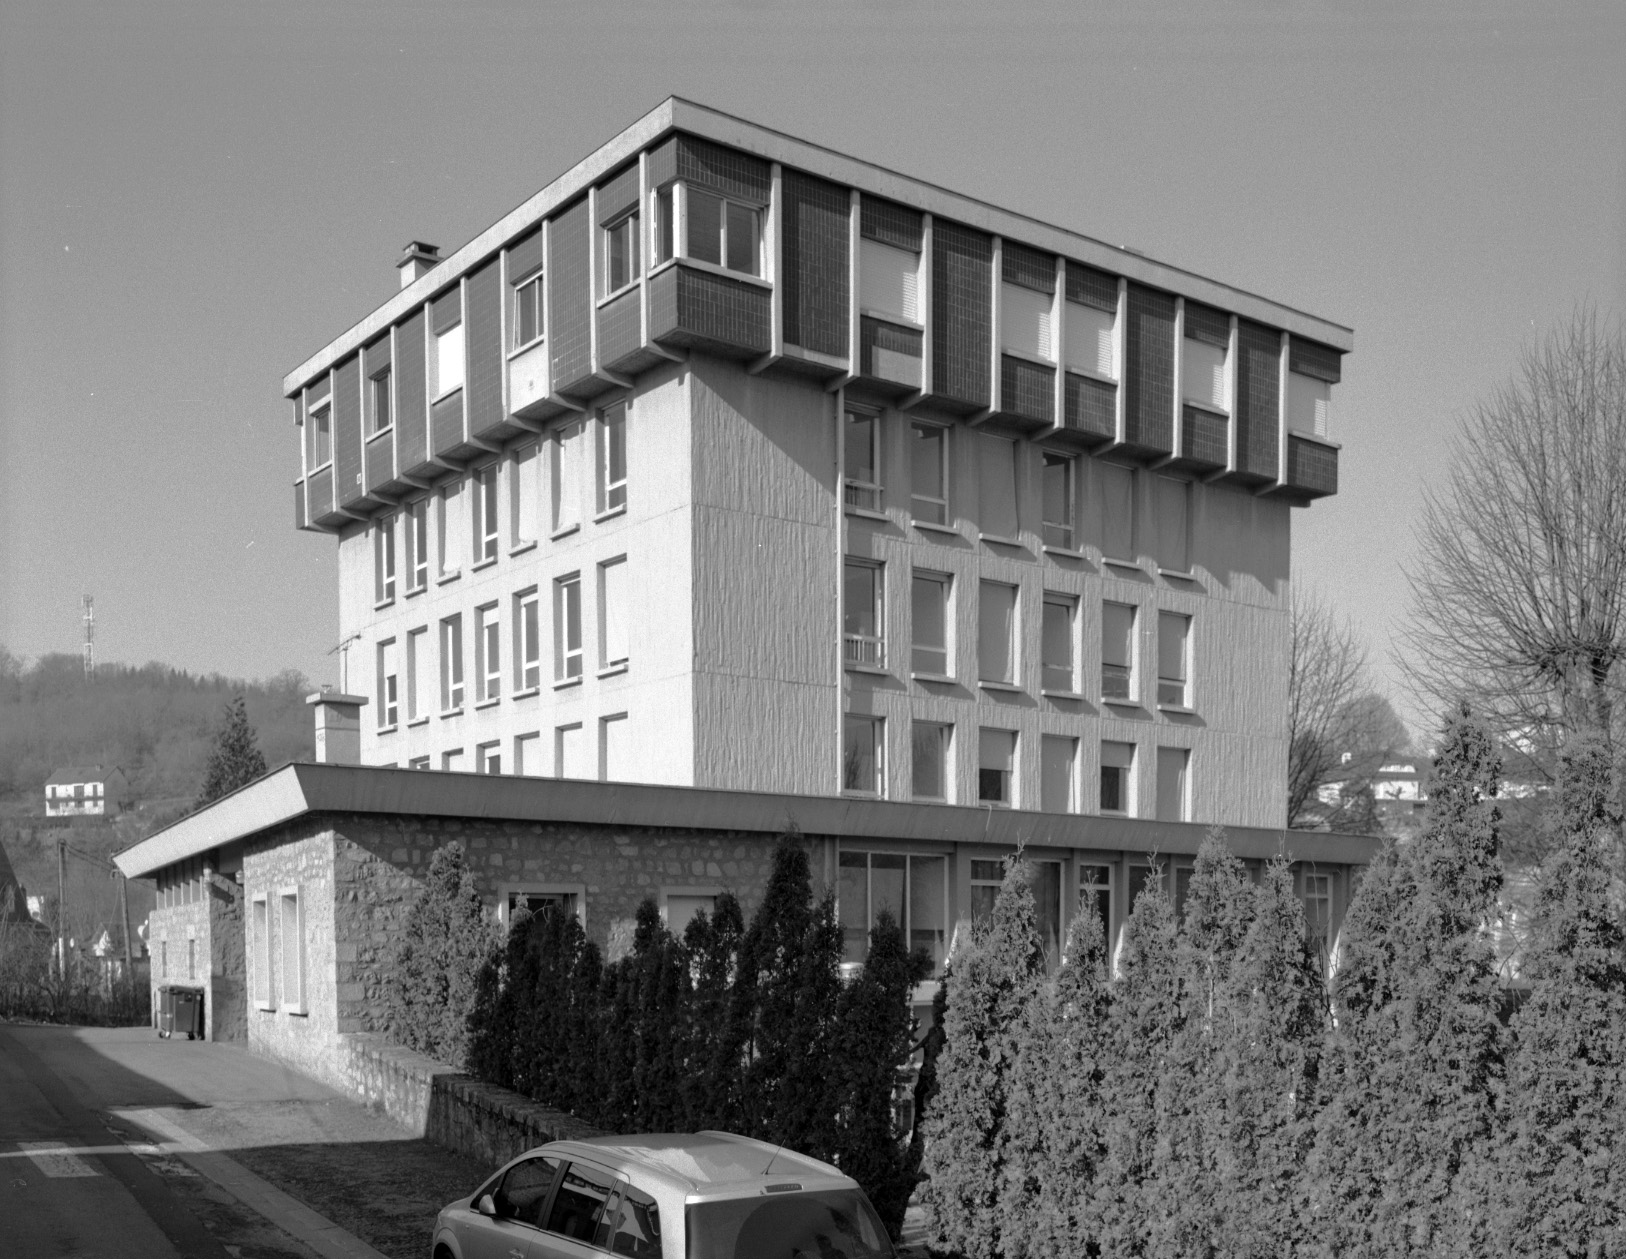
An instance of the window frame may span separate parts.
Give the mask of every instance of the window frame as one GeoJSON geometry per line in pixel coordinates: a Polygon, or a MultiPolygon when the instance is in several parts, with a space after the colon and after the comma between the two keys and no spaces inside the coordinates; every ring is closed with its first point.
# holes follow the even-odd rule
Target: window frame
{"type": "Polygon", "coordinates": [[[515,593],[512,597],[513,607],[514,659],[514,699],[539,692],[541,680],[541,644],[540,595],[539,588],[534,585],[515,593]]]}
{"type": "Polygon", "coordinates": [[[410,628],[405,636],[404,667],[406,675],[406,719],[409,726],[421,720],[427,720],[429,714],[423,710],[421,702],[420,675],[427,643],[428,625],[410,628]]]}
{"type": "Polygon", "coordinates": [[[395,601],[397,584],[395,526],[398,513],[392,511],[384,513],[374,519],[372,530],[375,576],[375,608],[386,606],[395,601]]]}
{"type": "Polygon", "coordinates": [[[843,561],[842,606],[842,650],[843,666],[847,669],[885,671],[887,661],[886,638],[884,562],[848,554],[843,561]],[[859,572],[870,573],[869,613],[874,634],[866,635],[848,628],[854,612],[849,595],[849,582],[852,575],[859,572]]]}
{"type": "Polygon", "coordinates": [[[599,226],[602,261],[600,302],[607,301],[637,285],[642,277],[641,216],[639,206],[636,204],[599,226]],[[619,284],[614,280],[615,254],[615,242],[618,235],[624,235],[625,255],[621,260],[626,268],[626,274],[619,284]]]}
{"type": "Polygon", "coordinates": [[[429,574],[429,496],[424,496],[412,501],[403,508],[401,513],[405,526],[403,530],[408,574],[407,595],[419,593],[427,589],[429,574]]]}
{"type": "Polygon", "coordinates": [[[624,671],[630,667],[630,644],[631,634],[629,573],[627,556],[623,554],[600,562],[597,566],[598,635],[599,676],[624,671]],[[611,570],[621,569],[615,576],[615,589],[619,591],[619,600],[612,600],[611,570]],[[621,655],[612,654],[618,645],[621,650],[621,655]],[[617,645],[612,639],[618,636],[621,641],[617,645]]]}
{"type": "Polygon", "coordinates": [[[1041,811],[1068,814],[1079,813],[1079,762],[1080,740],[1076,735],[1043,733],[1040,737],[1040,797],[1039,806],[1041,811]],[[1049,763],[1046,754],[1047,749],[1058,743],[1066,744],[1068,753],[1065,781],[1065,798],[1061,808],[1052,808],[1046,797],[1049,784],[1047,777],[1049,763]]]}
{"type": "Polygon", "coordinates": [[[1185,822],[1190,820],[1191,770],[1191,748],[1182,746],[1161,745],[1156,748],[1156,772],[1157,776],[1155,818],[1159,821],[1185,822]],[[1165,772],[1172,767],[1178,772],[1178,798],[1173,801],[1175,816],[1167,816],[1165,806],[1167,802],[1165,772]]]}
{"type": "Polygon", "coordinates": [[[627,480],[626,441],[628,404],[625,399],[598,409],[595,430],[595,474],[596,520],[624,512],[627,507],[627,480]],[[614,474],[617,459],[619,463],[619,478],[614,474]]]}
{"type": "Polygon", "coordinates": [[[881,413],[875,409],[849,404],[843,409],[842,446],[843,462],[843,499],[844,511],[855,514],[881,515],[884,498],[884,475],[881,433],[881,413]],[[874,481],[862,481],[852,475],[851,461],[847,457],[855,420],[861,418],[869,423],[869,462],[874,481]]]}
{"type": "Polygon", "coordinates": [[[395,661],[396,638],[392,636],[378,642],[376,649],[376,677],[378,697],[378,729],[380,733],[396,729],[399,724],[399,662],[395,661]],[[392,663],[397,667],[393,670],[387,670],[392,663]]]}
{"type": "Polygon", "coordinates": [[[439,663],[441,715],[445,717],[462,711],[466,700],[465,680],[463,664],[462,613],[456,612],[439,619],[439,663]]]}
{"type": "Polygon", "coordinates": [[[467,344],[464,318],[460,312],[457,321],[439,332],[431,330],[429,362],[430,374],[430,404],[450,397],[467,386],[467,344]],[[448,374],[445,367],[448,361],[457,363],[457,371],[448,374]],[[455,376],[455,384],[447,384],[443,377],[449,374],[455,376]]]}
{"type": "Polygon", "coordinates": [[[368,378],[367,404],[368,436],[375,437],[392,429],[394,421],[392,364],[386,364],[368,378]],[[382,412],[384,418],[381,424],[378,419],[382,412]]]}
{"type": "Polygon", "coordinates": [[[910,792],[912,800],[936,803],[951,803],[953,798],[952,778],[954,723],[913,719],[910,724],[910,751],[911,755],[910,792]],[[922,729],[935,732],[941,795],[922,794],[919,789],[918,767],[919,763],[919,736],[922,729]]]}
{"type": "Polygon", "coordinates": [[[540,445],[535,440],[522,443],[512,451],[507,465],[510,533],[510,554],[536,546],[540,529],[542,489],[539,478],[540,445]]]}
{"type": "Polygon", "coordinates": [[[1139,705],[1139,606],[1108,599],[1102,601],[1101,638],[1101,675],[1100,679],[1101,701],[1105,704],[1132,707],[1139,705]],[[1126,643],[1128,662],[1124,663],[1108,659],[1108,630],[1110,614],[1108,608],[1128,612],[1126,643]],[[1109,688],[1109,682],[1115,683],[1121,681],[1123,690],[1121,695],[1115,685],[1109,688]],[[1123,670],[1121,675],[1108,672],[1116,669],[1123,670]]]}
{"type": "Polygon", "coordinates": [[[587,887],[585,883],[518,881],[498,883],[496,902],[497,920],[505,929],[510,926],[514,898],[523,896],[560,897],[583,927],[587,927],[586,893],[587,887]]]}
{"type": "Polygon", "coordinates": [[[553,583],[554,597],[555,687],[580,684],[585,670],[582,628],[581,586],[581,574],[579,570],[554,578],[553,583]],[[570,623],[574,612],[574,626],[570,623]]]}
{"type": "Polygon", "coordinates": [[[1137,745],[1132,742],[1102,739],[1100,746],[1100,790],[1097,801],[1097,812],[1103,816],[1136,817],[1137,745]],[[1121,772],[1122,777],[1118,784],[1120,802],[1117,806],[1109,808],[1105,803],[1106,795],[1106,775],[1109,768],[1121,772]],[[1109,764],[1106,758],[1109,748],[1128,748],[1128,761],[1126,765],[1109,764]]]}
{"type": "Polygon", "coordinates": [[[1041,694],[1067,698],[1079,696],[1079,615],[1080,601],[1077,597],[1060,592],[1044,590],[1041,600],[1040,658],[1041,694]],[[1049,653],[1051,644],[1051,612],[1053,608],[1060,610],[1065,618],[1064,640],[1067,653],[1065,668],[1052,663],[1049,653]]]}
{"type": "Polygon", "coordinates": [[[501,654],[500,649],[501,627],[498,602],[492,601],[478,606],[474,609],[475,687],[475,707],[479,708],[498,702],[501,697],[501,654]]]}
{"type": "Polygon", "coordinates": [[[498,463],[494,461],[470,470],[468,481],[471,492],[470,515],[470,536],[471,570],[479,569],[497,561],[500,550],[500,517],[498,475],[498,463]]]}
{"type": "Polygon", "coordinates": [[[1193,616],[1161,608],[1158,612],[1158,679],[1157,702],[1160,710],[1191,711],[1191,663],[1193,616]],[[1178,676],[1165,674],[1165,626],[1179,622],[1178,676]]]}
{"type": "Polygon", "coordinates": [[[551,539],[557,539],[578,530],[582,524],[584,490],[583,479],[587,475],[586,452],[581,444],[588,438],[585,418],[578,416],[555,425],[549,435],[549,526],[551,539]]]}
{"type": "MultiPolygon", "coordinates": [[[[692,264],[716,268],[731,275],[744,276],[759,281],[763,279],[765,206],[706,189],[693,187],[688,180],[678,179],[655,191],[658,199],[669,187],[672,191],[673,216],[671,239],[675,257],[692,264]],[[696,195],[718,202],[718,234],[715,260],[695,252],[694,230],[697,222],[692,201],[696,195]],[[732,235],[731,208],[750,216],[752,224],[752,263],[749,269],[733,266],[731,260],[732,235]]],[[[661,229],[663,246],[665,242],[665,225],[661,229]]]]}
{"type": "Polygon", "coordinates": [[[586,726],[583,720],[563,722],[554,726],[554,777],[560,779],[570,778],[576,781],[586,781],[590,779],[586,776],[572,776],[565,773],[566,735],[575,731],[582,739],[582,747],[586,750],[586,726]]]}
{"type": "Polygon", "coordinates": [[[516,279],[510,279],[510,289],[512,296],[512,351],[520,351],[546,339],[546,309],[544,280],[545,266],[539,265],[532,268],[516,279]],[[531,306],[535,330],[530,338],[522,338],[527,301],[531,306]]]}
{"type": "Polygon", "coordinates": [[[612,727],[620,726],[622,736],[630,736],[631,729],[629,713],[624,711],[602,715],[598,721],[597,739],[598,781],[632,781],[624,778],[612,778],[610,774],[610,740],[612,727]]]}
{"type": "Polygon", "coordinates": [[[334,449],[332,428],[333,410],[333,398],[330,392],[307,405],[306,416],[306,475],[310,475],[333,465],[334,449]],[[324,457],[318,458],[318,453],[323,453],[324,457]]]}
{"type": "Polygon", "coordinates": [[[1041,523],[1042,543],[1045,549],[1062,551],[1071,554],[1078,554],[1077,501],[1079,462],[1078,456],[1050,450],[1042,450],[1041,475],[1041,523]],[[1051,519],[1048,473],[1054,467],[1062,468],[1065,521],[1051,519]]]}
{"type": "Polygon", "coordinates": [[[938,863],[941,873],[940,885],[933,893],[940,898],[942,925],[936,929],[937,937],[932,969],[923,982],[932,983],[941,980],[956,916],[951,891],[953,856],[950,852],[899,850],[883,846],[838,844],[836,892],[837,902],[837,924],[842,934],[842,968],[861,967],[867,962],[869,938],[879,912],[875,904],[874,875],[874,857],[902,859],[902,903],[896,919],[907,950],[913,953],[917,931],[931,931],[935,928],[917,928],[914,921],[915,895],[915,863],[938,863]],[[852,957],[847,934],[850,929],[841,912],[841,871],[860,868],[852,859],[862,857],[864,874],[863,937],[862,957],[852,957]]]}
{"type": "Polygon", "coordinates": [[[910,650],[910,668],[912,676],[945,681],[952,680],[954,671],[954,626],[952,596],[954,579],[952,574],[916,569],[911,571],[910,613],[911,617],[910,650]],[[943,631],[941,647],[920,644],[916,598],[917,583],[935,586],[938,591],[938,607],[940,611],[943,631]],[[939,671],[921,668],[918,652],[941,652],[943,668],[939,671]]]}
{"type": "Polygon", "coordinates": [[[304,905],[298,885],[286,885],[277,891],[278,909],[279,959],[278,976],[281,987],[281,1007],[287,1014],[301,1016],[308,1015],[306,986],[307,982],[304,905]],[[288,990],[290,973],[294,977],[297,987],[291,999],[288,990]],[[294,926],[291,938],[287,927],[291,916],[294,926]],[[292,903],[292,915],[288,908],[292,903]]]}
{"type": "Polygon", "coordinates": [[[840,795],[846,796],[879,799],[886,798],[885,718],[877,715],[849,712],[843,715],[840,795]],[[854,750],[850,738],[855,728],[861,726],[868,727],[873,766],[869,779],[871,786],[850,786],[851,779],[850,772],[854,750]]]}
{"type": "MultiPolygon", "coordinates": [[[[276,989],[273,979],[272,923],[269,893],[257,892],[250,896],[251,946],[250,950],[253,973],[253,997],[255,1008],[260,1011],[273,1012],[277,1008],[276,989]]],[[[167,940],[164,967],[167,974],[167,940]]]]}
{"type": "Polygon", "coordinates": [[[1007,809],[1016,807],[1016,791],[1019,769],[1019,735],[1017,731],[1002,727],[978,726],[978,805],[982,807],[1007,809]],[[1009,742],[1009,768],[1003,769],[985,765],[986,736],[996,734],[1006,736],[1009,742]],[[1001,796],[987,794],[988,780],[983,776],[994,773],[1001,774],[1001,796]]]}
{"type": "Polygon", "coordinates": [[[1020,632],[1020,585],[980,577],[978,584],[977,657],[978,686],[991,689],[1018,691],[1021,668],[1019,648],[1020,632]],[[987,601],[990,591],[996,589],[1008,592],[1009,602],[1008,622],[1004,634],[1005,676],[989,676],[989,657],[986,650],[989,638],[987,633],[989,605],[987,601]]]}
{"type": "Polygon", "coordinates": [[[922,420],[910,420],[910,434],[911,518],[914,524],[946,529],[951,528],[948,501],[950,484],[949,461],[950,426],[922,420]],[[938,488],[942,491],[940,497],[921,494],[917,484],[917,454],[920,448],[917,444],[928,433],[933,434],[938,444],[937,457],[938,488]],[[921,511],[923,503],[928,511],[921,511]]]}
{"type": "Polygon", "coordinates": [[[475,750],[475,774],[501,776],[502,740],[498,739],[477,744],[475,750]],[[496,768],[491,768],[494,763],[496,768]]]}

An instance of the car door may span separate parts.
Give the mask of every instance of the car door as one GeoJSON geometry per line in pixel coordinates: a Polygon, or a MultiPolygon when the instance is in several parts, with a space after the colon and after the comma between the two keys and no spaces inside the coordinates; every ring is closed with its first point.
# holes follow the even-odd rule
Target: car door
{"type": "Polygon", "coordinates": [[[519,1161],[509,1168],[491,1194],[496,1215],[486,1215],[470,1210],[458,1231],[464,1259],[534,1259],[542,1216],[563,1165],[563,1160],[543,1155],[536,1155],[519,1161]]]}
{"type": "Polygon", "coordinates": [[[608,1245],[615,1200],[618,1195],[618,1178],[612,1171],[578,1160],[573,1160],[565,1165],[549,1205],[547,1215],[532,1252],[533,1259],[601,1259],[608,1245]]]}

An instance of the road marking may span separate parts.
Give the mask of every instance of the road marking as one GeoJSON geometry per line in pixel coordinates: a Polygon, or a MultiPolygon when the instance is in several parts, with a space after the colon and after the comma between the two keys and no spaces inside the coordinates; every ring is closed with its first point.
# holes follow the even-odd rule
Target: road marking
{"type": "Polygon", "coordinates": [[[95,1177],[100,1174],[77,1156],[77,1152],[64,1146],[59,1142],[18,1142],[20,1152],[29,1158],[44,1175],[50,1178],[74,1178],[95,1177]]]}

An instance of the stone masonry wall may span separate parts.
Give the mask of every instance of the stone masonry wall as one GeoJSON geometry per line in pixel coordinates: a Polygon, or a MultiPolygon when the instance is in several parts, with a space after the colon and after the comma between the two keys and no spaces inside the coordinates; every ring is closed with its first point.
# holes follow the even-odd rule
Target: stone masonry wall
{"type": "Polygon", "coordinates": [[[210,972],[209,995],[206,1001],[209,1040],[243,1043],[247,1038],[248,995],[245,976],[245,919],[243,889],[231,876],[215,873],[210,878],[209,929],[208,951],[210,972]]]}

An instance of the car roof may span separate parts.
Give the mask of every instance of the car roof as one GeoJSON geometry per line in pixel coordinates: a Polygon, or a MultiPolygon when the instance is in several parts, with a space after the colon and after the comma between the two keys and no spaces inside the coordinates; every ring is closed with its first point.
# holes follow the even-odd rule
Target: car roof
{"type": "Polygon", "coordinates": [[[666,1133],[605,1136],[552,1143],[546,1148],[579,1156],[623,1172],[639,1171],[646,1177],[688,1194],[718,1192],[790,1180],[801,1181],[806,1188],[836,1189],[853,1187],[856,1183],[832,1165],[762,1141],[723,1132],[705,1131],[698,1133],[666,1133]]]}

